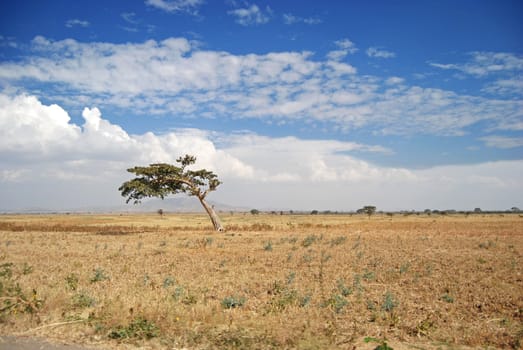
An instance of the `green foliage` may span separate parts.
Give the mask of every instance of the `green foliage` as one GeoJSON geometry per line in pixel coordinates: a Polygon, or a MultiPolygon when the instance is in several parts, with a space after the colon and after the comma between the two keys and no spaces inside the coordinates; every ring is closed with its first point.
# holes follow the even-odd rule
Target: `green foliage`
{"type": "Polygon", "coordinates": [[[72,273],[65,278],[66,284],[68,289],[72,291],[76,291],[78,287],[79,279],[79,278],[76,274],[72,273]]]}
{"type": "Polygon", "coordinates": [[[224,298],[221,302],[221,306],[225,309],[230,309],[240,307],[244,305],[246,301],[247,300],[243,297],[239,297],[229,296],[224,298]]]}
{"type": "Polygon", "coordinates": [[[83,292],[76,294],[72,297],[72,303],[74,307],[83,308],[87,307],[91,307],[95,305],[95,299],[91,297],[87,294],[83,292]]]}
{"type": "Polygon", "coordinates": [[[107,276],[104,270],[100,268],[98,268],[94,270],[94,272],[93,276],[90,280],[91,283],[94,283],[109,279],[109,278],[108,274],[107,276]]]}
{"type": "Polygon", "coordinates": [[[308,247],[312,245],[314,243],[319,239],[318,236],[314,235],[308,235],[302,242],[302,246],[304,247],[308,247]]]}
{"type": "Polygon", "coordinates": [[[365,337],[364,340],[365,343],[375,342],[376,343],[380,343],[376,348],[375,346],[374,350],[393,350],[393,348],[389,346],[385,340],[383,340],[371,337],[365,337]]]}
{"type": "Polygon", "coordinates": [[[180,166],[163,163],[150,164],[148,167],[138,166],[128,169],[128,172],[135,174],[137,177],[131,180],[124,182],[119,188],[123,197],[127,197],[127,202],[132,200],[136,203],[139,203],[141,199],[148,197],[156,197],[163,198],[168,195],[173,194],[183,193],[200,198],[205,198],[209,191],[214,191],[221,183],[213,172],[204,169],[198,170],[189,170],[186,168],[196,162],[196,157],[190,155],[186,155],[175,160],[180,166]]]}
{"type": "MultiPolygon", "coordinates": [[[[37,313],[43,305],[44,300],[39,298],[37,291],[33,288],[30,293],[24,291],[18,280],[19,280],[20,276],[28,274],[28,266],[26,263],[22,268],[17,269],[14,263],[7,262],[0,265],[0,299],[2,303],[0,306],[0,316],[2,316],[1,320],[9,314],[13,315],[19,313],[37,313]]],[[[29,270],[32,271],[32,266],[29,270]]]]}
{"type": "Polygon", "coordinates": [[[271,251],[273,250],[272,243],[273,242],[269,241],[264,245],[264,250],[267,251],[271,251]]]}
{"type": "Polygon", "coordinates": [[[345,297],[339,294],[335,294],[330,297],[324,302],[322,306],[325,307],[329,307],[336,313],[341,313],[345,307],[348,303],[348,302],[345,297]]]}
{"type": "Polygon", "coordinates": [[[217,216],[212,207],[205,202],[205,198],[209,192],[214,191],[221,183],[213,172],[204,169],[196,170],[190,170],[186,168],[196,162],[196,157],[190,155],[186,155],[175,160],[180,166],[163,163],[151,164],[147,167],[139,166],[127,169],[127,171],[136,175],[134,179],[125,182],[118,188],[122,196],[127,197],[126,202],[134,201],[134,204],[140,203],[143,198],[152,197],[157,197],[163,199],[168,195],[182,193],[197,197],[209,215],[216,231],[222,231],[224,230],[217,216]]]}
{"type": "Polygon", "coordinates": [[[340,237],[333,238],[330,243],[331,246],[340,245],[345,243],[347,239],[347,237],[345,236],[338,236],[340,237]]]}
{"type": "Polygon", "coordinates": [[[375,273],[372,271],[368,271],[366,269],[362,276],[363,279],[369,281],[371,281],[375,279],[375,273]]]}
{"type": "Polygon", "coordinates": [[[381,308],[383,309],[381,310],[388,312],[392,312],[395,307],[397,307],[398,303],[395,299],[393,295],[388,291],[387,291],[384,297],[384,301],[381,308]]]}
{"type": "Polygon", "coordinates": [[[365,214],[369,216],[369,217],[375,213],[376,211],[376,207],[374,206],[367,205],[362,208],[357,210],[357,213],[360,214],[365,214]]]}
{"type": "Polygon", "coordinates": [[[454,302],[454,298],[447,293],[446,293],[441,297],[441,301],[442,300],[448,303],[452,303],[454,302]]]}
{"type": "Polygon", "coordinates": [[[287,277],[286,284],[281,281],[274,281],[267,293],[272,296],[267,305],[268,311],[271,312],[277,312],[282,311],[291,306],[295,306],[304,307],[310,303],[311,297],[310,295],[300,296],[297,290],[291,287],[291,285],[295,278],[295,273],[291,272],[287,277]]]}
{"type": "Polygon", "coordinates": [[[120,326],[113,330],[109,332],[108,337],[112,339],[125,339],[129,338],[146,339],[150,339],[159,336],[160,332],[159,328],[152,322],[142,317],[138,317],[132,321],[126,326],[120,326]]]}
{"type": "Polygon", "coordinates": [[[350,296],[348,295],[352,294],[352,289],[346,286],[344,281],[341,279],[337,281],[337,287],[341,295],[345,297],[350,296]]]}
{"type": "Polygon", "coordinates": [[[163,286],[164,288],[168,288],[175,285],[175,279],[171,276],[169,276],[165,278],[163,282],[163,286]]]}

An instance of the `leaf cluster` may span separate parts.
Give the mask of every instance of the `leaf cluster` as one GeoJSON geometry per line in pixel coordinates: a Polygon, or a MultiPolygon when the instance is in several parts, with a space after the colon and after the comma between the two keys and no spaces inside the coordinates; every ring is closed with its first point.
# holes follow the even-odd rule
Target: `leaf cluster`
{"type": "Polygon", "coordinates": [[[196,162],[196,157],[190,155],[186,155],[175,160],[179,165],[174,165],[163,163],[150,164],[149,166],[138,166],[128,169],[127,171],[136,175],[135,178],[125,182],[120,186],[119,190],[123,196],[127,198],[126,202],[133,200],[135,204],[140,202],[141,199],[148,197],[157,197],[162,199],[168,195],[174,195],[180,193],[185,193],[191,196],[196,196],[201,199],[205,198],[208,193],[215,190],[221,183],[213,172],[205,169],[195,170],[188,169],[188,167],[196,162]]]}

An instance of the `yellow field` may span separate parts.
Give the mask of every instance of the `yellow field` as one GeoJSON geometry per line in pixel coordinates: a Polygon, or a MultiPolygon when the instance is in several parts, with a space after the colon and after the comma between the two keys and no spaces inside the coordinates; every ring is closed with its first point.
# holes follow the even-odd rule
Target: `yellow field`
{"type": "Polygon", "coordinates": [[[523,218],[518,215],[422,216],[392,216],[304,215],[221,215],[228,232],[215,234],[206,215],[172,214],[164,216],[150,215],[66,215],[0,216],[0,334],[41,336],[110,348],[130,348],[137,345],[144,348],[333,349],[373,349],[385,342],[394,349],[522,348],[523,337],[523,218]]]}

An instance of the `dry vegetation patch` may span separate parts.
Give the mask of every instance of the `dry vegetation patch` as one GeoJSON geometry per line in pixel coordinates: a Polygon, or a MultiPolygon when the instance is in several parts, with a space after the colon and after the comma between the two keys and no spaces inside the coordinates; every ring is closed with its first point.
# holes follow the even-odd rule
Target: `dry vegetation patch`
{"type": "Polygon", "coordinates": [[[517,216],[380,217],[344,216],[233,215],[224,217],[225,234],[214,233],[203,215],[172,215],[161,217],[152,215],[78,216],[0,216],[0,330],[2,334],[28,334],[115,347],[137,344],[154,348],[177,347],[200,348],[300,348],[304,349],[375,348],[384,342],[398,350],[412,344],[425,349],[462,346],[490,348],[519,348],[523,339],[523,220],[517,216]]]}

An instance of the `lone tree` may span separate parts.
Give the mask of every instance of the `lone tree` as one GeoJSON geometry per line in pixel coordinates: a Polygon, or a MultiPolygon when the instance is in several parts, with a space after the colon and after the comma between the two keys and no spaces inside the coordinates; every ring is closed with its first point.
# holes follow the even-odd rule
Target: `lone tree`
{"type": "Polygon", "coordinates": [[[365,206],[359,210],[360,213],[364,213],[368,215],[368,216],[370,220],[371,215],[375,214],[376,208],[377,207],[368,205],[369,206],[365,206]]]}
{"type": "Polygon", "coordinates": [[[166,196],[172,194],[185,193],[189,195],[197,197],[209,216],[216,231],[225,231],[218,216],[211,205],[208,204],[205,199],[209,192],[214,191],[221,183],[213,172],[205,169],[197,170],[190,170],[186,168],[196,162],[196,157],[190,155],[186,155],[175,160],[180,166],[163,163],[152,164],[146,167],[137,166],[126,170],[136,175],[134,179],[124,182],[119,188],[123,197],[127,197],[126,203],[134,199],[134,204],[140,203],[141,199],[148,197],[158,197],[162,199],[166,196]]]}

